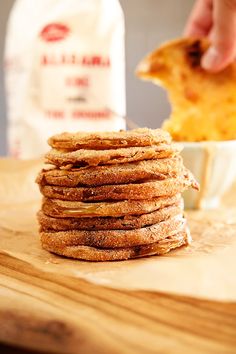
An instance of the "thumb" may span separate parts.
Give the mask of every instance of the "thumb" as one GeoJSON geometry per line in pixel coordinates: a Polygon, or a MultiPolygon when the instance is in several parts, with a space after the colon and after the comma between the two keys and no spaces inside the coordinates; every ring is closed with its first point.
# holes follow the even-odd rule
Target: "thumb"
{"type": "Polygon", "coordinates": [[[211,32],[211,45],[205,54],[202,59],[202,67],[207,70],[214,72],[219,71],[223,69],[234,60],[236,53],[236,0],[215,0],[213,3],[213,26],[211,32]]]}

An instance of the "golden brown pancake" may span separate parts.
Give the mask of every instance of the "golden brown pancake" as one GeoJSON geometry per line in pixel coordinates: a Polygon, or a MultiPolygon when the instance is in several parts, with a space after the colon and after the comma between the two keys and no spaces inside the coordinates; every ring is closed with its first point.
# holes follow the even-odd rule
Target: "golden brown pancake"
{"type": "Polygon", "coordinates": [[[153,159],[166,158],[176,156],[181,150],[181,146],[173,144],[167,145],[161,144],[156,146],[136,147],[125,148],[105,150],[89,150],[81,149],[76,151],[68,152],[52,149],[45,157],[45,162],[54,165],[58,167],[62,167],[70,169],[74,166],[78,167],[83,166],[93,166],[111,164],[118,164],[137,161],[149,160],[153,159]]]}
{"type": "Polygon", "coordinates": [[[168,178],[161,180],[140,183],[116,185],[110,185],[91,187],[78,187],[50,186],[46,185],[40,186],[40,190],[43,195],[48,198],[65,200],[70,201],[101,201],[128,200],[141,200],[150,199],[163,196],[171,196],[182,192],[190,186],[198,189],[198,185],[191,174],[185,170],[185,173],[174,178],[168,178]]]}
{"type": "Polygon", "coordinates": [[[83,149],[102,150],[120,148],[132,147],[139,146],[137,147],[157,145],[161,143],[165,143],[169,144],[171,141],[170,135],[166,132],[160,129],[137,128],[137,129],[128,131],[112,132],[103,132],[87,133],[83,132],[73,133],[63,133],[56,135],[52,136],[48,141],[49,145],[55,149],[64,150],[74,150],[83,149]]]}
{"type": "Polygon", "coordinates": [[[168,92],[172,108],[172,113],[170,119],[165,121],[163,128],[169,132],[175,141],[193,141],[216,140],[225,140],[236,139],[236,62],[232,63],[225,69],[217,73],[212,73],[203,69],[200,64],[202,56],[210,45],[206,39],[187,38],[183,38],[172,41],[166,43],[151,53],[142,60],[137,69],[137,74],[140,78],[153,81],[155,84],[162,85],[168,92]]]}
{"type": "Polygon", "coordinates": [[[166,207],[162,208],[150,213],[139,215],[129,215],[121,217],[100,217],[82,218],[84,217],[76,218],[54,218],[46,215],[40,210],[37,215],[40,226],[40,231],[48,232],[57,231],[82,230],[123,230],[136,229],[141,228],[164,221],[172,217],[177,216],[183,216],[183,204],[181,200],[179,202],[171,206],[166,207]]]}
{"type": "Polygon", "coordinates": [[[118,260],[140,257],[155,254],[164,254],[172,249],[188,243],[190,237],[183,214],[183,200],[180,193],[189,187],[198,189],[198,185],[191,173],[185,169],[180,153],[182,147],[178,144],[173,144],[169,134],[160,130],[152,130],[144,128],[128,132],[92,133],[64,133],[56,135],[48,140],[52,148],[46,155],[45,160],[48,165],[40,172],[36,180],[39,185],[43,197],[41,209],[38,214],[42,247],[51,252],[69,257],[95,261],[118,260]]]}
{"type": "Polygon", "coordinates": [[[46,242],[47,238],[56,246],[77,246],[79,245],[103,248],[110,248],[131,247],[153,243],[182,231],[186,224],[185,218],[177,216],[150,226],[137,229],[125,230],[74,230],[55,232],[41,232],[46,242]]]}
{"type": "Polygon", "coordinates": [[[182,158],[179,156],[171,158],[166,158],[155,160],[149,160],[129,163],[119,164],[80,168],[76,168],[68,170],[55,169],[47,170],[42,170],[39,174],[36,181],[38,184],[45,185],[51,185],[72,187],[81,186],[95,186],[111,184],[119,184],[139,182],[157,179],[163,179],[167,177],[174,177],[182,171],[183,167],[182,158]]]}
{"type": "Polygon", "coordinates": [[[82,260],[93,261],[115,261],[148,256],[153,255],[161,255],[167,253],[171,250],[188,244],[190,237],[187,230],[174,235],[173,235],[160,241],[146,245],[131,247],[111,249],[104,249],[87,246],[79,246],[75,245],[71,246],[67,246],[63,244],[54,244],[50,237],[46,236],[42,233],[41,238],[42,247],[48,251],[61,255],[68,257],[82,260]]]}
{"type": "Polygon", "coordinates": [[[47,215],[52,217],[61,218],[90,217],[103,217],[107,216],[112,217],[118,217],[128,215],[139,215],[152,212],[161,208],[172,205],[178,203],[181,199],[181,194],[177,194],[170,197],[166,197],[154,198],[150,200],[128,200],[112,202],[91,202],[65,201],[57,199],[44,198],[42,204],[42,211],[47,215]]]}

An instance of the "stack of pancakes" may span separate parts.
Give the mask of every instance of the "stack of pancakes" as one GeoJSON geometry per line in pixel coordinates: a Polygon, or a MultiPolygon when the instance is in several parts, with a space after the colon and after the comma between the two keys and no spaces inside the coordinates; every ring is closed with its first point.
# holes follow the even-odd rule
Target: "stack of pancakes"
{"type": "Polygon", "coordinates": [[[173,144],[168,133],[158,129],[154,130],[145,128],[136,130],[107,133],[63,133],[49,138],[49,144],[52,148],[50,152],[46,154],[46,162],[50,167],[42,170],[37,179],[43,198],[42,208],[38,214],[42,247],[47,250],[64,256],[86,260],[96,261],[119,260],[157,254],[161,255],[168,252],[189,242],[189,234],[183,214],[183,202],[180,193],[189,187],[198,188],[197,184],[190,172],[185,169],[180,154],[180,147],[173,144]]]}

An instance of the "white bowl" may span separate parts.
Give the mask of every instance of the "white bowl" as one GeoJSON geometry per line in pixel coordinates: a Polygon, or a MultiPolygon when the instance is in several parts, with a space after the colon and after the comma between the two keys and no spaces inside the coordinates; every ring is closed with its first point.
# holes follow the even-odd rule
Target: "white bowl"
{"type": "Polygon", "coordinates": [[[211,209],[219,207],[222,195],[230,188],[236,177],[236,140],[232,140],[230,141],[185,142],[180,144],[184,146],[184,148],[181,154],[184,160],[184,164],[193,174],[200,184],[200,192],[189,190],[184,194],[185,207],[193,209],[211,209]]]}

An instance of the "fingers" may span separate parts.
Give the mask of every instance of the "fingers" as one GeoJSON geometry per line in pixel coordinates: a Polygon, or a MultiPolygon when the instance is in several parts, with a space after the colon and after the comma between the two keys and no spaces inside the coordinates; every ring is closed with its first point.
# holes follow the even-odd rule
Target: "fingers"
{"type": "Polygon", "coordinates": [[[235,59],[236,55],[236,0],[214,0],[213,15],[213,26],[211,30],[211,46],[203,57],[202,60],[202,67],[209,71],[215,72],[219,71],[223,69],[235,59]]]}
{"type": "Polygon", "coordinates": [[[187,36],[200,37],[207,36],[212,26],[213,21],[212,12],[212,1],[214,0],[197,0],[195,4],[184,31],[184,35],[187,36]]]}

